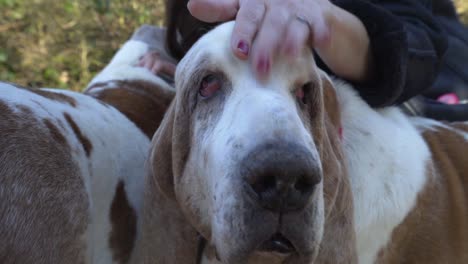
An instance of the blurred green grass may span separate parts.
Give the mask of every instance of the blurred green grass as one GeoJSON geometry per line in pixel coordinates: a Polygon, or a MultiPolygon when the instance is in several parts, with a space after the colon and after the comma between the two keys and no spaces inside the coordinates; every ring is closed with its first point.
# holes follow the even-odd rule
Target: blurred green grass
{"type": "MultiPolygon", "coordinates": [[[[107,64],[114,53],[132,33],[139,26],[144,23],[158,25],[163,25],[164,9],[163,0],[64,0],[60,1],[52,0],[0,0],[0,80],[5,80],[27,86],[40,87],[53,87],[64,88],[78,91],[82,90],[92,77],[107,64]]],[[[468,0],[455,0],[461,19],[468,23],[468,0]]]]}
{"type": "Polygon", "coordinates": [[[77,91],[82,90],[92,77],[105,66],[114,53],[132,33],[139,26],[144,23],[163,25],[164,9],[163,0],[65,0],[61,1],[51,0],[0,0],[0,79],[29,86],[40,87],[54,87],[71,89],[77,91]]]}

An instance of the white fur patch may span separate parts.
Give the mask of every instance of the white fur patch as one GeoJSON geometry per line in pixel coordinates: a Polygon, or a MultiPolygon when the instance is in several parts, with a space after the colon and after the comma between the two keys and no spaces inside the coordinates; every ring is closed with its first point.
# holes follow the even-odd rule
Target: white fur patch
{"type": "Polygon", "coordinates": [[[408,118],[395,107],[386,108],[378,110],[371,109],[356,93],[351,86],[339,81],[334,81],[342,111],[342,116],[344,139],[344,148],[348,164],[354,200],[357,243],[359,262],[365,264],[374,262],[379,250],[385,246],[390,240],[393,229],[399,225],[415,205],[418,193],[423,189],[426,181],[426,166],[430,159],[430,152],[425,142],[408,118]]]}

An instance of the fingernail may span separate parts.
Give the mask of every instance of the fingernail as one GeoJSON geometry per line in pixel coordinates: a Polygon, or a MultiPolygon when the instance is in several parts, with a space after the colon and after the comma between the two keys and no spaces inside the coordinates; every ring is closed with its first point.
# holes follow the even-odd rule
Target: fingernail
{"type": "Polygon", "coordinates": [[[249,45],[244,41],[242,40],[238,42],[237,48],[240,52],[241,50],[241,53],[247,56],[249,52],[249,45]]]}
{"type": "Polygon", "coordinates": [[[257,66],[257,70],[261,75],[265,75],[269,72],[270,68],[270,62],[267,56],[260,56],[257,66]]]}

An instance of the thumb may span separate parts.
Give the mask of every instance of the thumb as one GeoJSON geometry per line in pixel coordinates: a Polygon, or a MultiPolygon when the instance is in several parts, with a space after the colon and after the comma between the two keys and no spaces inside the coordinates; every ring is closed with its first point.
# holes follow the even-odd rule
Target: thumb
{"type": "Polygon", "coordinates": [[[236,15],[239,8],[239,0],[189,0],[187,7],[191,14],[196,18],[202,21],[210,23],[215,22],[221,22],[230,20],[234,19],[236,15]]]}

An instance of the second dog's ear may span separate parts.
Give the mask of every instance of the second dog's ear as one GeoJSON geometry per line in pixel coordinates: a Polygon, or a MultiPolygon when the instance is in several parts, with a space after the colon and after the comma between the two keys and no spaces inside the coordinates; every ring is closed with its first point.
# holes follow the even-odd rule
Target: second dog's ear
{"type": "Polygon", "coordinates": [[[325,110],[326,114],[329,118],[333,125],[338,129],[341,125],[341,119],[340,110],[338,104],[338,100],[336,92],[332,82],[325,72],[321,72],[321,81],[323,89],[324,103],[325,110]]]}
{"type": "Polygon", "coordinates": [[[165,195],[175,200],[175,185],[177,180],[181,178],[189,155],[190,143],[190,116],[188,98],[181,96],[176,96],[170,106],[153,138],[148,165],[152,171],[153,176],[157,185],[165,195]]]}
{"type": "Polygon", "coordinates": [[[130,263],[152,263],[171,264],[175,263],[186,264],[195,264],[197,259],[199,242],[198,234],[186,218],[176,198],[175,189],[175,177],[183,170],[177,166],[184,166],[181,157],[187,156],[188,146],[177,148],[182,144],[186,144],[188,139],[183,138],[185,134],[178,131],[180,127],[175,124],[179,121],[185,121],[185,117],[178,121],[176,117],[179,113],[184,115],[183,110],[177,109],[175,100],[171,105],[158,130],[153,137],[152,146],[147,166],[147,174],[145,180],[145,186],[142,216],[139,220],[139,237],[130,263]]]}
{"type": "Polygon", "coordinates": [[[344,263],[358,263],[357,256],[354,217],[353,200],[350,180],[345,163],[339,163],[345,160],[343,153],[341,136],[342,130],[340,103],[336,90],[335,85],[326,73],[320,71],[321,85],[323,92],[324,117],[323,124],[325,129],[325,133],[322,139],[321,152],[323,172],[326,176],[323,183],[325,202],[327,206],[326,211],[326,225],[320,251],[316,263],[331,263],[335,264],[344,263]]]}
{"type": "Polygon", "coordinates": [[[147,165],[149,170],[149,175],[154,181],[153,183],[158,187],[159,191],[169,198],[175,200],[174,185],[173,162],[172,163],[173,134],[175,115],[175,105],[173,101],[166,114],[160,126],[153,137],[149,160],[147,165]]]}

